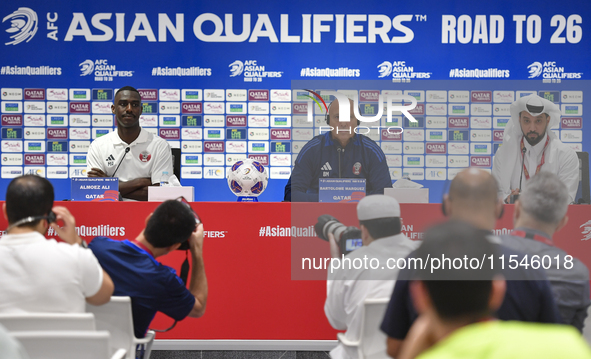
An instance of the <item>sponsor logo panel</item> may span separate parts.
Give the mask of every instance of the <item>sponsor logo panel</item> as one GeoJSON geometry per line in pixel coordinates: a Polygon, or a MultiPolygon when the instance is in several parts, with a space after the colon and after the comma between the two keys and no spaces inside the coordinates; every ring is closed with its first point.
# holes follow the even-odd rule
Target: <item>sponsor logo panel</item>
{"type": "Polygon", "coordinates": [[[181,150],[182,152],[193,153],[198,153],[203,152],[203,146],[201,141],[182,141],[181,144],[181,150]]]}
{"type": "Polygon", "coordinates": [[[1,154],[2,160],[1,162],[2,166],[19,166],[23,165],[23,155],[20,153],[3,153],[1,154]]]}

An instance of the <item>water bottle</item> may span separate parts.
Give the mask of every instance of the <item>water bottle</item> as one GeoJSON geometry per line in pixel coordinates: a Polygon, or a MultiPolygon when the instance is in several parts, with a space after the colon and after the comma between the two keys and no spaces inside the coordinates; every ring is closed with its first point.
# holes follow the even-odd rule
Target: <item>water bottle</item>
{"type": "Polygon", "coordinates": [[[160,185],[161,187],[166,186],[168,186],[168,182],[169,176],[167,171],[163,171],[161,177],[160,181],[160,185]]]}

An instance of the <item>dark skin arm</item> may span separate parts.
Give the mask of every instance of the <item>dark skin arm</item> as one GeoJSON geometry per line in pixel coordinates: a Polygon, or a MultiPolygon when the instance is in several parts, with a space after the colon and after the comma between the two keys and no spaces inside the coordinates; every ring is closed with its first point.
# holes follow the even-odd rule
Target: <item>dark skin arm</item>
{"type": "MultiPolygon", "coordinates": [[[[147,201],[148,197],[148,187],[153,185],[151,182],[151,178],[147,177],[143,178],[138,178],[128,181],[123,181],[119,180],[119,192],[123,197],[140,201],[147,201]]],[[[88,173],[88,177],[109,177],[100,169],[96,168],[92,168],[88,173]]]]}

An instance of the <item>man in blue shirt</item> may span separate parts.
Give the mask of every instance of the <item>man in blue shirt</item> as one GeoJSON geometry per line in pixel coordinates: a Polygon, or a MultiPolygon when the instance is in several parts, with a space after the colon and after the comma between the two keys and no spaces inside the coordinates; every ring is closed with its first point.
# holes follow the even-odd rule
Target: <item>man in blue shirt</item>
{"type": "Polygon", "coordinates": [[[204,232],[201,223],[196,227],[195,217],[191,209],[187,204],[173,200],[162,202],[153,213],[148,216],[145,229],[132,241],[128,240],[119,241],[104,237],[95,237],[89,246],[103,268],[112,278],[115,285],[114,296],[131,296],[135,336],[139,338],[144,336],[157,311],[162,312],[176,320],[181,320],[187,317],[199,317],[204,314],[208,292],[208,286],[204,268],[202,250],[204,232]],[[177,249],[187,240],[192,254],[192,269],[189,290],[171,267],[164,266],[155,259],[177,249]]]}
{"type": "Polygon", "coordinates": [[[297,202],[318,202],[319,178],[366,178],[366,194],[383,194],[386,187],[392,187],[392,182],[384,153],[378,144],[369,138],[356,132],[358,122],[354,115],[353,101],[349,100],[350,104],[350,121],[339,121],[339,109],[338,100],[334,100],[329,107],[327,122],[332,131],[316,136],[303,147],[296,160],[294,169],[285,189],[285,200],[297,202]]]}

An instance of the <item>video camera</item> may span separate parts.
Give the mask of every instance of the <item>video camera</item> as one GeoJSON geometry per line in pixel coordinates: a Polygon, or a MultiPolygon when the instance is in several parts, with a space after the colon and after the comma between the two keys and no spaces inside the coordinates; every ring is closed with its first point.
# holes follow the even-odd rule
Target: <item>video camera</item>
{"type": "Polygon", "coordinates": [[[337,243],[342,254],[346,255],[362,246],[361,231],[359,228],[352,226],[346,226],[333,216],[326,214],[318,217],[318,221],[315,225],[315,230],[319,238],[328,241],[328,234],[332,233],[337,243]]]}

